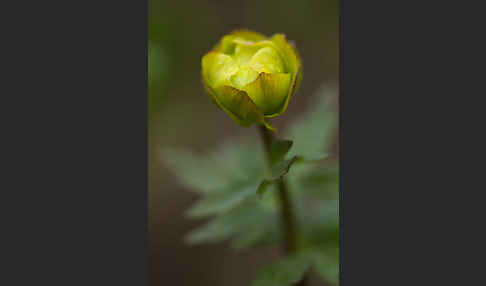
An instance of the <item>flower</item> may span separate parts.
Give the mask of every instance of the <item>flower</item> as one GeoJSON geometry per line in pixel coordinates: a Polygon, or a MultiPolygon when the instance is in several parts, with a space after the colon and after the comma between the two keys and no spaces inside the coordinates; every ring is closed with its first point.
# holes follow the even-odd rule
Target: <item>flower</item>
{"type": "Polygon", "coordinates": [[[223,37],[213,50],[204,55],[201,62],[203,83],[209,96],[216,105],[225,112],[237,123],[243,126],[249,126],[254,123],[263,125],[271,130],[275,129],[265,121],[265,118],[276,117],[285,111],[292,95],[298,89],[302,76],[302,67],[300,58],[296,50],[287,40],[284,34],[276,34],[270,37],[248,30],[237,30],[223,37]]]}

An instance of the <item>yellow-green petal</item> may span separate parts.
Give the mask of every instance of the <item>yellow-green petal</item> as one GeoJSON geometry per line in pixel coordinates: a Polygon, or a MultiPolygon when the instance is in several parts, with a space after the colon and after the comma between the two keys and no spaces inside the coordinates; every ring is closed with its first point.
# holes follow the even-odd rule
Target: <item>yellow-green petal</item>
{"type": "Polygon", "coordinates": [[[255,42],[260,41],[267,39],[267,37],[266,36],[262,34],[251,30],[245,29],[238,29],[233,31],[227,36],[232,36],[243,39],[249,41],[255,42]]]}
{"type": "Polygon", "coordinates": [[[220,86],[215,89],[215,99],[218,105],[224,111],[237,123],[243,126],[248,126],[254,123],[265,125],[269,130],[274,130],[274,128],[265,122],[264,116],[262,112],[248,96],[246,92],[242,90],[239,90],[230,86],[220,86]]]}
{"type": "Polygon", "coordinates": [[[251,68],[259,72],[272,73],[280,73],[285,72],[284,64],[281,59],[277,52],[273,48],[269,47],[265,47],[258,50],[253,56],[249,64],[251,68]]]}
{"type": "Polygon", "coordinates": [[[236,30],[231,33],[223,37],[219,43],[215,46],[214,50],[222,52],[228,54],[233,54],[236,46],[236,41],[253,43],[265,40],[267,39],[267,37],[259,33],[254,32],[249,30],[236,30]]]}
{"type": "Polygon", "coordinates": [[[278,49],[281,54],[281,56],[285,63],[288,72],[292,74],[291,84],[288,95],[284,104],[279,112],[267,117],[272,117],[277,116],[284,112],[288,105],[291,95],[295,93],[299,87],[302,79],[302,75],[303,71],[302,66],[301,59],[296,49],[286,39],[285,35],[281,34],[276,34],[270,39],[275,45],[278,49]]]}
{"type": "Polygon", "coordinates": [[[252,69],[248,68],[241,68],[233,75],[232,75],[230,79],[233,86],[239,89],[256,80],[259,74],[258,72],[252,69]]]}
{"type": "Polygon", "coordinates": [[[291,82],[291,75],[287,73],[274,73],[270,74],[266,73],[260,73],[257,79],[242,88],[256,105],[262,110],[264,116],[271,117],[281,112],[284,107],[289,95],[289,90],[291,82]]]}
{"type": "Polygon", "coordinates": [[[235,49],[234,53],[231,57],[241,66],[249,66],[250,62],[251,61],[253,56],[257,53],[260,48],[261,47],[250,44],[247,44],[237,43],[235,47],[235,49]]]}
{"type": "Polygon", "coordinates": [[[229,84],[232,75],[238,71],[238,66],[236,62],[229,56],[221,53],[213,52],[209,52],[203,57],[202,62],[202,71],[203,77],[211,87],[215,87],[220,85],[229,84]]]}
{"type": "Polygon", "coordinates": [[[282,58],[285,63],[289,73],[296,75],[300,65],[301,65],[301,61],[299,56],[296,50],[286,39],[285,35],[281,34],[276,34],[270,39],[275,45],[281,53],[282,58]]]}

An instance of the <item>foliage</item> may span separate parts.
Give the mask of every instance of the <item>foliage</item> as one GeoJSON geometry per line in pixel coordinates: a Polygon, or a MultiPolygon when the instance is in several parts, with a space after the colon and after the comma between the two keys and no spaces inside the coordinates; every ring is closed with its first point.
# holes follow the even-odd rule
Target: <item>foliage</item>
{"type": "Polygon", "coordinates": [[[237,249],[281,243],[283,237],[280,226],[279,207],[274,182],[281,177],[285,177],[291,192],[292,204],[295,209],[298,231],[298,252],[263,268],[257,274],[252,286],[290,285],[296,282],[311,268],[335,286],[338,282],[339,259],[338,242],[339,238],[338,221],[338,167],[330,151],[337,131],[336,100],[335,91],[320,97],[309,112],[293,122],[285,136],[291,140],[276,140],[271,148],[270,165],[267,169],[263,148],[261,142],[244,140],[227,142],[209,154],[198,154],[185,150],[166,150],[163,154],[163,158],[173,169],[176,176],[184,186],[201,194],[201,199],[186,212],[189,217],[197,219],[206,218],[207,222],[187,235],[186,242],[191,244],[220,242],[229,239],[233,248],[237,249]]]}
{"type": "Polygon", "coordinates": [[[293,283],[298,282],[305,272],[307,271],[311,264],[311,260],[305,253],[301,253],[296,255],[291,255],[287,257],[282,260],[269,265],[263,268],[259,273],[257,277],[253,282],[252,286],[273,286],[290,285],[293,283]]]}

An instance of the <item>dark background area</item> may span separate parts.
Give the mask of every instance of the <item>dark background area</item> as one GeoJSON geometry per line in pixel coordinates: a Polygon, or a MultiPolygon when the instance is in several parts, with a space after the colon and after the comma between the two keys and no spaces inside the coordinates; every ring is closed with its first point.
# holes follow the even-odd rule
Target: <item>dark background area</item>
{"type": "Polygon", "coordinates": [[[212,150],[225,139],[241,136],[257,136],[256,129],[239,127],[212,103],[204,92],[200,78],[200,58],[213,47],[221,37],[235,29],[248,28],[270,36],[275,33],[284,33],[294,42],[302,57],[304,66],[303,82],[295,97],[291,99],[287,112],[273,121],[277,128],[282,128],[296,115],[306,110],[314,95],[319,92],[321,86],[336,88],[338,83],[338,0],[268,1],[213,1],[187,0],[175,1],[149,0],[149,33],[148,37],[149,61],[149,171],[149,285],[232,285],[237,286],[249,285],[256,270],[277,255],[278,249],[257,249],[235,252],[225,244],[190,246],[184,245],[183,237],[191,228],[202,223],[184,217],[184,211],[199,198],[195,193],[180,186],[169,169],[162,164],[160,153],[166,147],[186,147],[201,153],[212,150]]]}

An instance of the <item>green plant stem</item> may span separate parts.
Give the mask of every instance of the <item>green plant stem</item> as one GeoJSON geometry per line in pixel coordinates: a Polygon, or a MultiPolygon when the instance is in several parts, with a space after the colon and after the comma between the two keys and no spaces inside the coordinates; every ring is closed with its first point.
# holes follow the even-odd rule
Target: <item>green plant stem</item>
{"type": "MultiPolygon", "coordinates": [[[[297,251],[296,236],[297,235],[296,228],[295,217],[288,190],[287,185],[283,177],[277,180],[278,195],[280,200],[281,206],[281,211],[282,223],[284,230],[284,248],[288,254],[292,254],[297,251]]],[[[259,126],[259,129],[262,139],[268,164],[270,165],[271,155],[271,148],[274,138],[272,131],[263,126],[259,126]]],[[[307,285],[307,277],[306,276],[295,286],[303,286],[307,285]]]]}

